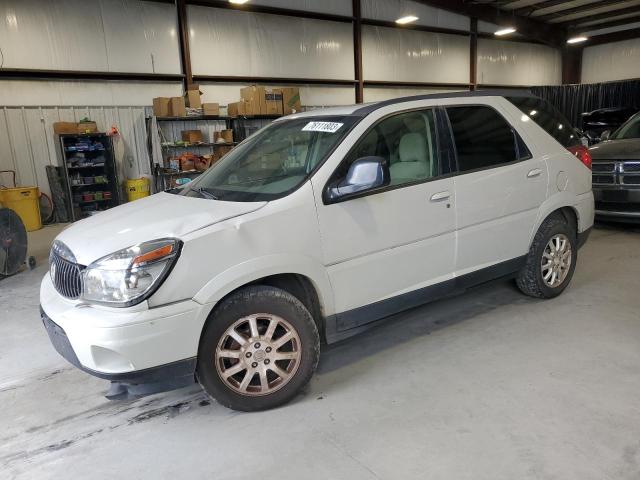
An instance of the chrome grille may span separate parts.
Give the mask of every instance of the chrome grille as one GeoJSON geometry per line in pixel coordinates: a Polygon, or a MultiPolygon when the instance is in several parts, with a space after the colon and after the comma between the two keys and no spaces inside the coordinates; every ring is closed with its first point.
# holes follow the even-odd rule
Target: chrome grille
{"type": "Polygon", "coordinates": [[[622,184],[627,185],[640,185],[640,175],[623,175],[622,178],[622,184]]]}
{"type": "Polygon", "coordinates": [[[614,173],[616,170],[616,164],[613,162],[602,163],[593,161],[592,166],[592,171],[595,173],[614,173]]]}
{"type": "Polygon", "coordinates": [[[594,185],[640,185],[640,161],[636,160],[611,160],[607,161],[593,161],[592,168],[592,181],[594,185]]]}
{"type": "Polygon", "coordinates": [[[50,257],[50,272],[52,281],[55,288],[62,296],[71,299],[76,299],[80,296],[82,289],[81,272],[85,267],[76,263],[67,260],[60,255],[53,248],[50,257]]]}
{"type": "Polygon", "coordinates": [[[615,184],[615,177],[612,175],[595,175],[595,173],[592,177],[594,185],[595,184],[615,184]]]}
{"type": "Polygon", "coordinates": [[[627,161],[623,162],[623,171],[626,173],[631,172],[635,172],[640,173],[640,161],[627,161]]]}
{"type": "Polygon", "coordinates": [[[640,161],[624,161],[619,164],[620,178],[620,183],[624,185],[640,185],[640,161]]]}

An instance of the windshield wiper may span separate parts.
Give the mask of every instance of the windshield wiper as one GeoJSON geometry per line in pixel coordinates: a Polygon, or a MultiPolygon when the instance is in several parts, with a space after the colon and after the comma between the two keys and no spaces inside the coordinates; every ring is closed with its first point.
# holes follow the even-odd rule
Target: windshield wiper
{"type": "Polygon", "coordinates": [[[198,187],[194,189],[192,189],[202,195],[203,197],[214,200],[219,200],[219,198],[215,195],[208,191],[203,187],[198,187]]]}

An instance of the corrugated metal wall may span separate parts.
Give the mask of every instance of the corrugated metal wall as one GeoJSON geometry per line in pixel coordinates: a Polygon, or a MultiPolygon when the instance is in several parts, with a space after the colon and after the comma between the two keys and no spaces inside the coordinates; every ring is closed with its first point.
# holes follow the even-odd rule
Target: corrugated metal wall
{"type": "MultiPolygon", "coordinates": [[[[53,132],[53,123],[60,121],[69,121],[76,122],[86,116],[96,122],[100,131],[108,131],[114,123],[119,129],[121,136],[121,145],[115,150],[120,152],[118,160],[120,167],[119,175],[123,178],[137,178],[151,173],[148,152],[146,144],[145,107],[137,106],[108,107],[98,106],[75,107],[61,106],[48,106],[44,107],[0,107],[0,170],[15,170],[17,175],[17,183],[22,186],[37,185],[46,193],[50,193],[45,167],[49,165],[58,165],[58,141],[53,132]]],[[[0,184],[6,185],[10,184],[10,176],[0,174],[0,184]]]]}

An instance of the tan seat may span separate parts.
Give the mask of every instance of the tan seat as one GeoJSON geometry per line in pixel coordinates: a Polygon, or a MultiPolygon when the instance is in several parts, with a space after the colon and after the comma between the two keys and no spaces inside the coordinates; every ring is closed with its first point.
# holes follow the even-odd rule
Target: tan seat
{"type": "Polygon", "coordinates": [[[431,171],[430,158],[425,137],[419,133],[408,133],[402,136],[398,149],[398,161],[390,166],[390,172],[391,182],[394,183],[406,182],[428,178],[431,171]]]}

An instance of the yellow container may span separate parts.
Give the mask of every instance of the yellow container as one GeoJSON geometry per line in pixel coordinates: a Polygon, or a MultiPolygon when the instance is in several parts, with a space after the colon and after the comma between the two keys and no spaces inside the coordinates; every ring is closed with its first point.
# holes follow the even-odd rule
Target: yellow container
{"type": "Polygon", "coordinates": [[[25,187],[19,188],[0,189],[0,203],[5,207],[14,210],[21,219],[24,224],[27,231],[33,231],[41,229],[42,225],[40,213],[39,198],[39,189],[36,187],[25,187]]]}
{"type": "Polygon", "coordinates": [[[146,197],[150,195],[150,182],[148,178],[139,178],[141,179],[126,180],[126,186],[128,197],[129,202],[142,198],[146,197]]]}

